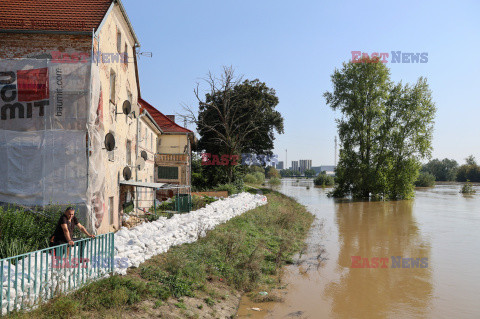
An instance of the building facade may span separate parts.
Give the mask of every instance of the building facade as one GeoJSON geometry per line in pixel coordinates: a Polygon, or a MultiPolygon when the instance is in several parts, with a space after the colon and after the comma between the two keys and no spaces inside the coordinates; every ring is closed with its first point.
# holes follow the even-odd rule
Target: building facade
{"type": "Polygon", "coordinates": [[[312,167],[312,160],[299,160],[299,170],[302,174],[303,173],[307,170],[310,170],[312,167]]]}
{"type": "Polygon", "coordinates": [[[193,132],[175,123],[174,116],[166,116],[146,101],[142,99],[140,102],[141,106],[150,113],[162,130],[162,134],[158,140],[157,154],[155,156],[155,164],[156,168],[155,175],[155,183],[163,183],[191,186],[191,151],[193,139],[193,132]]]}
{"type": "Polygon", "coordinates": [[[299,162],[297,161],[292,161],[292,170],[295,171],[299,171],[299,162]]]}
{"type": "Polygon", "coordinates": [[[36,83],[35,92],[29,92],[13,105],[0,100],[0,108],[2,113],[0,148],[3,154],[9,153],[12,157],[4,159],[14,167],[15,156],[27,155],[32,148],[50,154],[55,166],[41,158],[35,166],[23,165],[12,180],[13,172],[5,181],[7,169],[0,177],[1,193],[7,194],[0,201],[26,205],[43,205],[49,201],[56,204],[76,206],[80,217],[89,230],[104,233],[121,227],[123,210],[131,202],[138,210],[148,206],[155,199],[155,191],[142,185],[165,182],[190,185],[190,142],[194,133],[177,125],[169,119],[159,121],[160,112],[153,108],[151,114],[141,103],[136,54],[139,42],[120,0],[80,0],[73,2],[53,0],[47,2],[35,1],[27,6],[17,2],[0,0],[0,75],[8,75],[9,79],[0,81],[0,90],[7,85],[21,87],[19,74],[27,75],[29,81],[44,78],[45,83],[36,83]],[[14,139],[8,137],[9,128],[25,117],[28,121],[46,124],[39,129],[28,125],[17,131],[14,139]],[[27,99],[39,92],[48,97],[37,109],[27,99]],[[75,196],[62,196],[64,188],[75,188],[75,196]],[[32,176],[33,183],[22,182],[22,175],[32,176]],[[158,167],[176,167],[175,177],[172,169],[159,171],[158,167]],[[126,181],[135,181],[139,186],[127,185],[126,181]],[[46,173],[42,176],[35,176],[38,171],[46,173]],[[47,193],[45,184],[52,186],[47,193]],[[62,16],[64,22],[59,22],[58,16],[62,16]],[[73,136],[68,142],[64,136],[73,136]],[[166,127],[164,133],[159,122],[166,127]],[[57,145],[55,150],[49,145],[57,145]]]}

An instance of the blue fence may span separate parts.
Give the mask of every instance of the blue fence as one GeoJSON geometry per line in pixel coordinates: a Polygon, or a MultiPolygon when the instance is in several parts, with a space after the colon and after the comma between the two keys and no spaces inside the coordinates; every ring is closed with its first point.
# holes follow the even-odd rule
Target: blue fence
{"type": "Polygon", "coordinates": [[[114,271],[114,233],[100,235],[93,239],[84,239],[76,241],[74,247],[66,244],[7,258],[0,260],[0,315],[4,315],[14,310],[28,309],[59,294],[77,289],[87,283],[101,278],[114,271]]]}

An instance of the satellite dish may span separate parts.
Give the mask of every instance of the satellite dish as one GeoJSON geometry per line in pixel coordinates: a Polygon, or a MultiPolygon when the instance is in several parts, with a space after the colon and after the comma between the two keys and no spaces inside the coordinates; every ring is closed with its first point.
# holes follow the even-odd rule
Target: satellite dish
{"type": "Polygon", "coordinates": [[[105,147],[107,150],[108,151],[113,151],[115,147],[115,139],[113,134],[111,133],[107,133],[105,137],[105,147]]]}
{"type": "Polygon", "coordinates": [[[123,112],[125,115],[129,115],[131,112],[131,105],[130,101],[126,100],[123,103],[122,110],[123,108],[123,112]]]}
{"type": "Polygon", "coordinates": [[[123,170],[123,174],[124,180],[128,181],[129,180],[131,179],[132,175],[131,169],[129,167],[125,167],[123,170]]]}
{"type": "Polygon", "coordinates": [[[138,169],[138,170],[142,170],[144,168],[145,164],[145,159],[142,157],[138,157],[136,161],[136,165],[138,169]]]}
{"type": "Polygon", "coordinates": [[[142,158],[146,161],[148,158],[147,152],[143,150],[143,152],[142,150],[140,154],[141,158],[142,158]]]}

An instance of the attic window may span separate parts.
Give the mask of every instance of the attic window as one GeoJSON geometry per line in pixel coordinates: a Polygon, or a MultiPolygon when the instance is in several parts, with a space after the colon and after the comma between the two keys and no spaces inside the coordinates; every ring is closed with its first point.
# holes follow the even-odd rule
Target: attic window
{"type": "Polygon", "coordinates": [[[122,44],[121,33],[118,29],[117,31],[117,50],[120,54],[122,49],[122,44]]]}

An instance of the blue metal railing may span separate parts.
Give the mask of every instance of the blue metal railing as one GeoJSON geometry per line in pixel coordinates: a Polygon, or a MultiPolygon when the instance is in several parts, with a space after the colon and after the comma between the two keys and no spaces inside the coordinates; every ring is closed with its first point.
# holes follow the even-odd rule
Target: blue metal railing
{"type": "Polygon", "coordinates": [[[0,315],[4,315],[14,310],[28,309],[59,294],[77,289],[87,283],[101,278],[114,271],[114,233],[100,235],[93,239],[83,239],[76,241],[74,247],[65,244],[28,253],[0,260],[0,315]]]}

